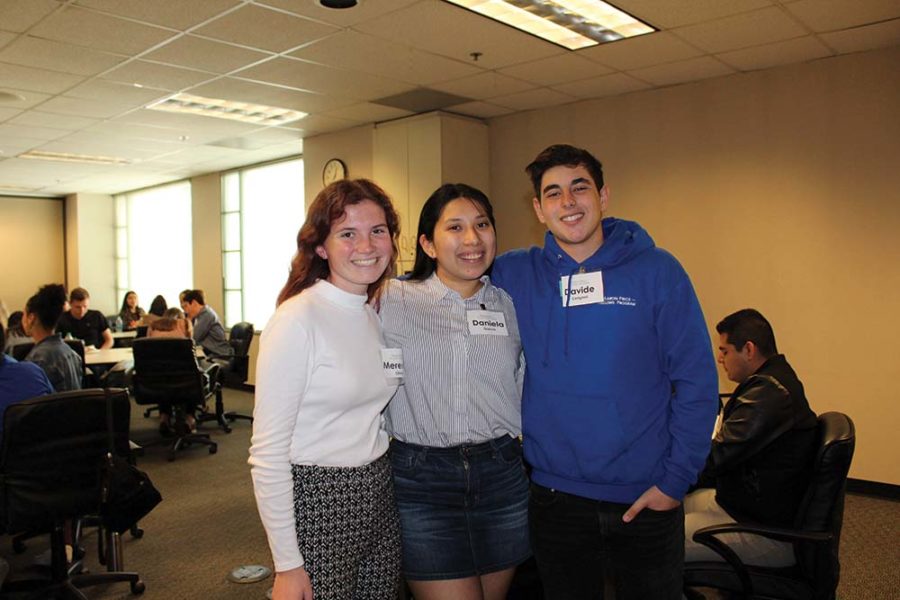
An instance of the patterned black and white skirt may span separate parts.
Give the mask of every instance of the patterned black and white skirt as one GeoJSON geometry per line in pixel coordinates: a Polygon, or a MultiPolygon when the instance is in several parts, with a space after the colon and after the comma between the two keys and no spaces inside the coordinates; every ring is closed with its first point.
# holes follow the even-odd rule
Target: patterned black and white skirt
{"type": "Polygon", "coordinates": [[[329,467],[305,465],[292,465],[295,522],[299,548],[304,558],[306,570],[310,577],[315,600],[392,600],[396,598],[399,586],[401,553],[399,527],[389,458],[385,455],[369,464],[359,467],[329,467]]]}

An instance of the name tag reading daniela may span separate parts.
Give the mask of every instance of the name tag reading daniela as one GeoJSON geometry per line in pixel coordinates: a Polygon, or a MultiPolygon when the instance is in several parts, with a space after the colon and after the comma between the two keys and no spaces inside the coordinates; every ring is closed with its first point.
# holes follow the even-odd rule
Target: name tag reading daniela
{"type": "Polygon", "coordinates": [[[560,291],[563,307],[568,307],[600,303],[604,302],[604,296],[602,272],[579,273],[570,276],[563,276],[560,280],[560,291]]]}
{"type": "Polygon", "coordinates": [[[381,354],[384,374],[387,379],[400,378],[404,377],[402,348],[381,348],[381,354]]]}
{"type": "Polygon", "coordinates": [[[468,329],[470,335],[488,335],[509,336],[504,313],[499,311],[479,310],[467,310],[466,315],[467,315],[468,329]]]}

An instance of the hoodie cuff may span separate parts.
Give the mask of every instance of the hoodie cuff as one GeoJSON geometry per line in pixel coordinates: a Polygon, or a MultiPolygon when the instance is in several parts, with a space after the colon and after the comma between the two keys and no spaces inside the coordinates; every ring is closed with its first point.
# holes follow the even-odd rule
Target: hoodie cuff
{"type": "Polygon", "coordinates": [[[663,477],[656,485],[663,493],[679,501],[682,501],[688,490],[692,482],[686,480],[671,473],[666,473],[663,477]]]}

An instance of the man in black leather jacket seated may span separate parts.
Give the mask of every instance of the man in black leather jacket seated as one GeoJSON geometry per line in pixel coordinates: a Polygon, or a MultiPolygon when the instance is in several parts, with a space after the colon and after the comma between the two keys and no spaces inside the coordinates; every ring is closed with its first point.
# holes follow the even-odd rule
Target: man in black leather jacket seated
{"type": "MultiPolygon", "coordinates": [[[[696,530],[710,525],[737,522],[749,522],[772,526],[791,526],[809,480],[809,473],[814,456],[817,420],[806,399],[802,383],[783,355],[778,354],[772,327],[762,314],[753,309],[743,309],[724,318],[716,327],[720,337],[718,359],[728,378],[739,384],[724,407],[713,438],[710,454],[696,490],[685,497],[685,561],[721,560],[715,553],[691,539],[696,530]]],[[[788,566],[795,562],[792,545],[749,534],[726,534],[719,537],[736,551],[745,563],[766,566],[788,566]]]]}

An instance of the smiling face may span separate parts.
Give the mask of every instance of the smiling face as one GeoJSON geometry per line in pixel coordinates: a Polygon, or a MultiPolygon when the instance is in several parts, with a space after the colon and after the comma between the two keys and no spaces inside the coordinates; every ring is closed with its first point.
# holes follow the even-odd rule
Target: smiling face
{"type": "Polygon", "coordinates": [[[137,306],[138,300],[136,293],[133,292],[128,294],[125,299],[128,308],[133,310],[137,306]]]}
{"type": "Polygon", "coordinates": [[[432,241],[424,235],[420,236],[419,242],[426,254],[437,262],[436,274],[446,286],[457,291],[464,297],[469,297],[481,287],[480,277],[485,273],[492,263],[496,253],[496,238],[494,229],[486,212],[480,204],[468,198],[458,198],[446,204],[435,226],[432,241]]]}
{"type": "Polygon", "coordinates": [[[605,186],[598,191],[593,179],[586,168],[580,165],[573,167],[561,165],[547,170],[542,176],[541,185],[541,197],[533,199],[534,210],[540,222],[546,225],[556,239],[562,249],[574,259],[580,262],[591,256],[603,243],[602,218],[608,204],[608,191],[605,186]]]}
{"type": "Polygon", "coordinates": [[[332,223],[330,232],[324,243],[316,248],[316,253],[322,258],[328,261],[329,271],[328,281],[337,287],[352,294],[366,295],[369,284],[374,283],[381,277],[391,260],[393,249],[391,237],[384,211],[381,207],[371,200],[364,201],[346,206],[344,216],[332,223]]]}

